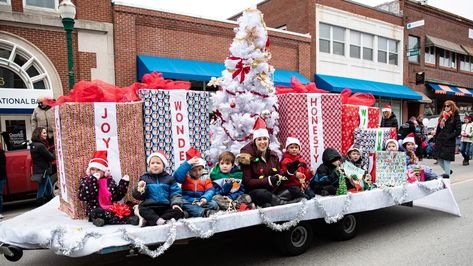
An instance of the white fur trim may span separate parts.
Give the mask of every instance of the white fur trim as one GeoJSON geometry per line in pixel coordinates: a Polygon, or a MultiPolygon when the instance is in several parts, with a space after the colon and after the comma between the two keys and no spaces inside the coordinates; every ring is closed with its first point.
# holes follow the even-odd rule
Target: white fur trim
{"type": "Polygon", "coordinates": [[[88,173],[90,173],[90,169],[93,168],[99,169],[100,170],[104,172],[107,172],[108,168],[104,165],[100,163],[96,162],[90,162],[86,171],[88,173]]]}
{"type": "Polygon", "coordinates": [[[403,139],[402,144],[403,145],[410,142],[411,144],[412,142],[415,146],[416,148],[417,146],[415,143],[415,139],[412,137],[407,137],[403,139]]]}
{"type": "Polygon", "coordinates": [[[161,159],[163,163],[165,168],[169,166],[168,160],[166,158],[163,154],[159,152],[157,152],[150,154],[147,158],[147,164],[148,166],[150,162],[153,157],[157,157],[161,159]]]}
{"type": "Polygon", "coordinates": [[[253,140],[260,137],[265,137],[269,138],[269,134],[267,129],[262,128],[260,129],[254,130],[253,135],[253,140]]]}
{"type": "Polygon", "coordinates": [[[390,108],[384,108],[383,107],[382,112],[386,112],[387,111],[392,112],[392,109],[390,108]]]}
{"type": "Polygon", "coordinates": [[[206,165],[206,161],[204,159],[200,158],[198,158],[198,162],[197,163],[192,165],[191,169],[196,167],[199,166],[203,166],[205,169],[206,165]]]}
{"type": "Polygon", "coordinates": [[[299,139],[292,137],[288,137],[286,141],[285,149],[286,147],[286,150],[288,146],[292,144],[297,144],[299,147],[300,149],[301,145],[299,139]]]}
{"type": "Polygon", "coordinates": [[[397,140],[393,139],[389,139],[387,140],[386,140],[385,144],[385,148],[387,148],[388,143],[393,142],[391,143],[395,143],[397,151],[398,149],[399,151],[399,144],[397,140]]]}

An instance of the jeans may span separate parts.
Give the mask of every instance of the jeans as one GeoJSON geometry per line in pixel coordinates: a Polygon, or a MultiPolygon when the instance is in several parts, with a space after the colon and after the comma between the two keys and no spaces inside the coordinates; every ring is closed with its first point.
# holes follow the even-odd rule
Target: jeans
{"type": "Polygon", "coordinates": [[[4,187],[6,184],[6,179],[2,179],[4,180],[0,180],[0,214],[4,213],[3,212],[3,193],[4,187]]]}
{"type": "Polygon", "coordinates": [[[470,154],[471,148],[471,143],[469,142],[462,142],[461,145],[461,149],[460,147],[461,153],[465,161],[469,161],[471,153],[470,154]]]}
{"type": "Polygon", "coordinates": [[[198,205],[194,205],[190,203],[184,203],[183,205],[183,209],[188,212],[190,218],[191,217],[203,217],[204,215],[205,209],[217,210],[219,209],[218,204],[214,201],[212,200],[208,202],[207,203],[200,206],[198,205]]]}
{"type": "Polygon", "coordinates": [[[47,174],[40,184],[39,185],[36,198],[38,200],[40,200],[46,197],[48,198],[52,198],[53,196],[53,189],[51,179],[52,178],[48,175],[47,174]]]}
{"type": "Polygon", "coordinates": [[[444,171],[446,175],[450,176],[451,166],[451,161],[440,159],[438,159],[438,162],[441,167],[444,171]]]}

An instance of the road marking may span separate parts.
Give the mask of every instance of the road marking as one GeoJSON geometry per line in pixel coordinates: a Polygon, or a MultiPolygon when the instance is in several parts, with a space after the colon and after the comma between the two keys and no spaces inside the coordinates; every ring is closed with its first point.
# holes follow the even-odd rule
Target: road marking
{"type": "Polygon", "coordinates": [[[460,181],[452,183],[451,182],[451,186],[464,183],[467,182],[473,181],[473,179],[467,179],[465,180],[460,181]]]}

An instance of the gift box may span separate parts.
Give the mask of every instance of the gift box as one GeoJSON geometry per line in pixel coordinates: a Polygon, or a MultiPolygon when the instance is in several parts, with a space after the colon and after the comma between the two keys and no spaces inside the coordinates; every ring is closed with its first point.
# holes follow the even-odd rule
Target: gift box
{"type": "Polygon", "coordinates": [[[376,151],[374,154],[374,170],[372,173],[372,179],[374,179],[377,186],[380,187],[390,187],[395,186],[402,185],[406,183],[407,168],[406,155],[404,152],[396,152],[376,151]]]}
{"type": "Polygon", "coordinates": [[[354,139],[354,133],[356,128],[377,128],[379,123],[378,124],[379,116],[379,108],[375,107],[371,107],[358,105],[342,104],[341,110],[342,116],[341,115],[342,125],[342,138],[341,151],[345,155],[353,143],[354,139]]]}
{"type": "Polygon", "coordinates": [[[370,128],[364,129],[360,128],[356,128],[354,132],[354,139],[353,144],[362,147],[362,153],[361,155],[365,164],[369,164],[369,155],[376,151],[381,151],[384,149],[386,141],[389,139],[397,139],[396,128],[370,128]]]}
{"type": "Polygon", "coordinates": [[[301,143],[301,155],[303,159],[310,163],[312,167],[317,168],[322,162],[322,155],[325,148],[332,147],[339,151],[341,150],[341,102],[339,94],[319,93],[286,93],[277,95],[279,107],[279,125],[280,131],[278,137],[281,143],[284,145],[289,134],[298,138],[301,143]]]}
{"type": "Polygon", "coordinates": [[[96,150],[107,150],[109,166],[112,176],[117,183],[125,175],[130,175],[130,183],[125,201],[132,200],[131,191],[138,179],[146,170],[143,133],[143,119],[142,115],[143,107],[143,102],[123,103],[104,102],[96,103],[76,103],[68,102],[55,107],[55,134],[56,156],[58,171],[58,178],[61,192],[59,209],[63,211],[73,218],[85,218],[85,203],[78,200],[78,190],[80,178],[85,176],[89,161],[96,150]]]}
{"type": "Polygon", "coordinates": [[[146,156],[157,151],[164,151],[169,161],[169,168],[166,169],[171,172],[176,170],[182,162],[186,160],[185,152],[191,147],[196,148],[202,154],[209,149],[210,144],[209,117],[209,95],[205,92],[182,90],[141,90],[137,93],[144,102],[144,130],[145,148],[146,156]]]}

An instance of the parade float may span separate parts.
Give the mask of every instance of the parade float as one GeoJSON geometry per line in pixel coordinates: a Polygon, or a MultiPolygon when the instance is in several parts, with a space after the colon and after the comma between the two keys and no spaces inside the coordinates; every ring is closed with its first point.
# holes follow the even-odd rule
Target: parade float
{"type": "MultiPolygon", "coordinates": [[[[119,88],[98,81],[77,83],[69,96],[60,97],[54,104],[56,119],[55,138],[57,163],[61,194],[45,205],[0,223],[0,250],[8,260],[15,261],[21,258],[24,250],[49,249],[59,255],[78,257],[98,253],[102,254],[124,250],[136,251],[155,258],[164,253],[175,241],[193,238],[208,238],[218,233],[263,224],[275,232],[282,252],[287,255],[301,254],[310,246],[313,230],[313,220],[321,219],[332,225],[338,239],[345,240],[353,238],[358,230],[358,213],[413,202],[415,206],[430,208],[460,216],[460,211],[453,196],[448,180],[438,179],[426,182],[419,180],[407,183],[405,160],[395,160],[396,155],[381,151],[385,141],[392,136],[392,128],[377,128],[379,109],[350,95],[328,93],[316,88],[315,84],[301,84],[294,79],[290,88],[275,88],[272,80],[274,69],[270,64],[269,41],[262,14],[257,9],[247,9],[239,19],[235,37],[221,77],[212,79],[211,83],[220,89],[211,99],[205,92],[190,91],[188,82],[166,80],[158,73],[147,74],[141,83],[136,83],[127,88],[119,88]],[[258,118],[264,119],[270,133],[271,149],[281,152],[279,147],[290,134],[296,134],[302,143],[301,155],[315,168],[321,163],[321,155],[325,148],[333,147],[341,153],[355,142],[365,148],[364,159],[373,162],[370,172],[376,177],[375,188],[354,193],[346,192],[337,196],[320,196],[290,204],[244,211],[221,211],[206,218],[187,218],[157,226],[139,227],[131,225],[111,225],[96,227],[85,219],[84,205],[76,198],[80,179],[94,150],[107,150],[113,176],[117,181],[125,174],[130,176],[130,187],[135,185],[139,176],[145,172],[147,155],[157,151],[164,151],[170,162],[167,171],[172,172],[185,160],[185,151],[194,146],[210,162],[215,163],[218,154],[226,150],[238,154],[242,146],[252,140],[253,125],[258,118]],[[209,124],[208,111],[213,111],[217,117],[213,124],[209,124]],[[209,110],[209,100],[213,101],[214,110],[209,110]],[[157,249],[152,250],[148,247],[156,245],[157,249]]],[[[124,201],[134,201],[129,194],[124,201]]]]}

